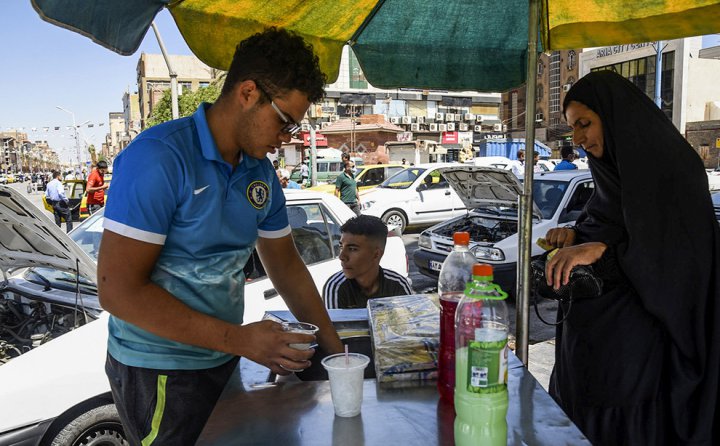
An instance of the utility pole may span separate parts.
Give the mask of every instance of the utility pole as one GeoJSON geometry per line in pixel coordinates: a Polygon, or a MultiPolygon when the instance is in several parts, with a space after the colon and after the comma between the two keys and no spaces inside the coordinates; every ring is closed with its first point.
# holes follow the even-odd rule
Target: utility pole
{"type": "Polygon", "coordinates": [[[158,29],[154,21],[151,24],[163,56],[167,66],[171,83],[171,103],[172,119],[179,119],[178,94],[177,73],[173,68],[158,29]]]}

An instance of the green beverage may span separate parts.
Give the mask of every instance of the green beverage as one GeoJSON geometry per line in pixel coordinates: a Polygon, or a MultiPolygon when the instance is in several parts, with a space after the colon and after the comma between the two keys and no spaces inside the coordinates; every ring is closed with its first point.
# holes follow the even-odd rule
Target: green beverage
{"type": "Polygon", "coordinates": [[[508,405],[508,394],[507,387],[500,387],[499,391],[492,393],[485,393],[480,396],[467,388],[469,364],[468,359],[468,348],[463,348],[456,351],[456,374],[455,407],[456,413],[454,438],[457,446],[473,445],[492,446],[507,445],[507,425],[506,416],[508,405]]]}
{"type": "Polygon", "coordinates": [[[504,299],[508,296],[496,284],[492,283],[492,266],[477,264],[473,268],[473,281],[467,285],[464,295],[460,301],[456,313],[456,376],[454,397],[456,416],[454,427],[455,441],[456,445],[487,445],[491,446],[507,444],[507,426],[506,417],[508,405],[507,376],[508,351],[507,342],[509,327],[507,307],[504,299]]]}

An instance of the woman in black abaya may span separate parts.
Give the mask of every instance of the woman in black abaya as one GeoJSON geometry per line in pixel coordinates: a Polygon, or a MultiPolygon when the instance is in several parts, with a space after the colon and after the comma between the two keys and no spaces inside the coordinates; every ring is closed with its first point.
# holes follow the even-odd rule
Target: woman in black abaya
{"type": "Polygon", "coordinates": [[[563,103],[565,116],[573,131],[573,143],[583,146],[588,155],[596,190],[573,228],[554,228],[545,237],[560,250],[546,265],[547,280],[556,288],[567,282],[571,269],[577,265],[593,265],[605,283],[601,297],[574,301],[565,321],[557,330],[555,366],[550,384],[550,393],[594,444],[619,445],[720,444],[716,426],[720,361],[720,232],[714,216],[705,171],[700,158],[658,107],[629,81],[612,72],[604,71],[587,74],[570,89],[563,103]]]}

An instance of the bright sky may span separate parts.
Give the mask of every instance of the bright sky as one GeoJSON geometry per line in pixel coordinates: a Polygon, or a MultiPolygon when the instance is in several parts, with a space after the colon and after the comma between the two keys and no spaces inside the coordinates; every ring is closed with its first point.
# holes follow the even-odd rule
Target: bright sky
{"type": "MultiPolygon", "coordinates": [[[[0,56],[4,62],[0,73],[0,131],[11,131],[15,129],[26,132],[30,140],[47,140],[63,161],[76,161],[75,142],[72,129],[72,115],[55,107],[59,106],[74,113],[76,123],[90,122],[80,128],[81,133],[99,152],[108,129],[108,113],[122,111],[122,96],[128,89],[132,92],[137,91],[136,72],[137,61],[142,52],[160,54],[154,32],[150,29],[138,51],[130,56],[121,56],[76,33],[43,21],[35,11],[29,0],[5,0],[0,7],[2,22],[0,29],[0,56]],[[46,133],[43,127],[50,127],[46,133]],[[53,127],[61,127],[58,132],[53,127]]],[[[155,19],[167,51],[171,54],[192,54],[180,35],[170,14],[164,9],[155,19]]],[[[81,138],[81,152],[87,153],[81,138]]],[[[84,160],[90,159],[86,154],[84,160]]]]}
{"type": "MultiPolygon", "coordinates": [[[[59,106],[74,113],[77,125],[89,121],[80,132],[99,151],[108,129],[108,112],[122,112],[122,97],[125,91],[136,92],[136,67],[141,52],[159,54],[160,50],[153,32],[149,30],[139,50],[132,56],[121,56],[94,43],[86,37],[43,21],[33,9],[29,0],[5,0],[0,7],[3,20],[0,29],[0,56],[4,62],[0,73],[0,131],[17,130],[27,132],[30,140],[47,140],[63,161],[76,161],[76,152],[73,131],[66,128],[74,123],[71,115],[55,107],[59,106]]],[[[164,9],[155,19],[169,54],[191,54],[168,11],[164,9]]],[[[703,46],[720,45],[720,36],[714,35],[703,38],[703,46]]],[[[87,152],[82,148],[83,160],[88,160],[87,152]]]]}

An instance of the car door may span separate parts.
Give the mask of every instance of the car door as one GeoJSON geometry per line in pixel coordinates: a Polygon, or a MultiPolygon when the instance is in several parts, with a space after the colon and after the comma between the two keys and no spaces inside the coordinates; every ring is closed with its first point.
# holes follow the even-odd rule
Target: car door
{"type": "MultiPolygon", "coordinates": [[[[340,231],[341,221],[321,202],[315,202],[288,203],[287,208],[289,221],[296,247],[312,276],[319,293],[330,276],[341,269],[337,256],[339,252],[340,231]]],[[[253,253],[246,268],[244,323],[261,320],[265,312],[269,310],[288,310],[287,306],[267,276],[256,253],[253,253]]]]}
{"type": "Polygon", "coordinates": [[[464,205],[458,196],[452,189],[447,181],[438,169],[428,169],[416,182],[411,190],[416,194],[411,202],[412,217],[408,224],[439,222],[455,216],[460,210],[464,211],[464,205]]]}
{"type": "Polygon", "coordinates": [[[588,180],[580,181],[575,184],[570,196],[566,203],[564,208],[560,212],[558,219],[558,224],[566,224],[574,222],[578,218],[594,191],[594,182],[590,179],[588,180]]]}

